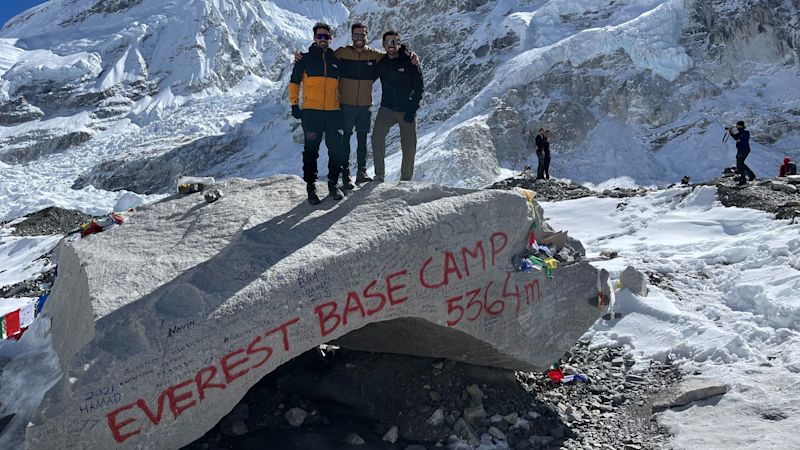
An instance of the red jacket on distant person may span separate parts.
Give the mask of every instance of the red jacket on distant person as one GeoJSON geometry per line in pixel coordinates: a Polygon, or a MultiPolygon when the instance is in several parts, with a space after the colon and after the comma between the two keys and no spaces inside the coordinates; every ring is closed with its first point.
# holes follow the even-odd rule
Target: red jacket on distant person
{"type": "Polygon", "coordinates": [[[789,171],[790,173],[789,167],[791,160],[790,158],[786,157],[783,162],[784,163],[780,166],[779,173],[779,177],[785,177],[785,176],[790,174],[789,171]]]}

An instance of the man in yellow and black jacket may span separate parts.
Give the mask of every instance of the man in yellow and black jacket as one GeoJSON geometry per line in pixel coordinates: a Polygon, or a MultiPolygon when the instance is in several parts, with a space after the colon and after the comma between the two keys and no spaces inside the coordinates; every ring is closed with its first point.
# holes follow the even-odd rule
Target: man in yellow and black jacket
{"type": "Polygon", "coordinates": [[[308,202],[313,205],[319,204],[320,200],[316,193],[315,184],[317,177],[317,161],[319,154],[319,148],[324,134],[329,157],[328,168],[328,180],[329,196],[336,200],[342,199],[343,195],[337,184],[340,174],[345,163],[342,121],[339,100],[339,61],[335,56],[329,45],[333,38],[330,26],[324,23],[317,23],[314,27],[314,42],[307,53],[302,54],[302,59],[295,62],[289,85],[289,96],[293,117],[301,119],[304,133],[303,168],[303,177],[307,184],[308,202]],[[303,93],[302,98],[302,110],[300,106],[300,96],[301,84],[303,93]]]}

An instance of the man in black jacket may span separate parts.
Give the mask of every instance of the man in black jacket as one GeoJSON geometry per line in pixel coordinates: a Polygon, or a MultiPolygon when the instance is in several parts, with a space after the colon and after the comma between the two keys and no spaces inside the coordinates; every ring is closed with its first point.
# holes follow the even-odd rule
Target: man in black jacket
{"type": "Polygon", "coordinates": [[[749,144],[750,132],[747,130],[743,121],[738,121],[736,125],[736,132],[733,127],[728,128],[728,133],[733,137],[736,142],[737,153],[736,156],[736,163],[737,171],[740,177],[738,183],[740,185],[746,185],[748,180],[753,181],[756,177],[753,171],[745,164],[745,160],[749,154],[751,149],[749,144]]]}
{"type": "Polygon", "coordinates": [[[385,174],[385,139],[391,127],[398,123],[400,130],[402,157],[400,181],[412,180],[417,141],[416,132],[416,114],[421,100],[423,89],[423,81],[420,68],[412,63],[408,54],[399,51],[401,44],[399,34],[394,31],[388,31],[383,36],[383,45],[387,55],[377,63],[377,74],[381,81],[382,89],[381,106],[377,114],[373,128],[372,141],[375,170],[375,181],[383,181],[385,174]]]}
{"type": "Polygon", "coordinates": [[[537,175],[537,179],[549,179],[550,152],[549,139],[549,130],[545,130],[544,128],[539,128],[539,134],[535,137],[536,152],[538,160],[537,175]]]}

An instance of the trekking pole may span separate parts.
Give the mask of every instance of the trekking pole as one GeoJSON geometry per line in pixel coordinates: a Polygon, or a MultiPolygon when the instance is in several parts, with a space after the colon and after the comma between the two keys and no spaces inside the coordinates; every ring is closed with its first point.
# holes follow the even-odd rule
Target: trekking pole
{"type": "Polygon", "coordinates": [[[728,139],[729,135],[729,129],[727,128],[725,128],[725,131],[722,140],[723,143],[726,143],[728,139]]]}

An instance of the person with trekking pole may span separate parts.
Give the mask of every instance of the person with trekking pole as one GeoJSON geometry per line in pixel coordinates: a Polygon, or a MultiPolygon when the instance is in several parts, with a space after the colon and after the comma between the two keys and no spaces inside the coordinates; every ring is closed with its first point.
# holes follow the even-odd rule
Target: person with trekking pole
{"type": "Polygon", "coordinates": [[[734,131],[734,127],[727,128],[727,133],[735,140],[737,149],[736,160],[737,173],[739,174],[738,185],[746,185],[748,181],[752,181],[755,180],[756,176],[752,170],[744,163],[751,150],[749,145],[750,133],[746,128],[744,122],[740,120],[737,123],[734,131]]]}

